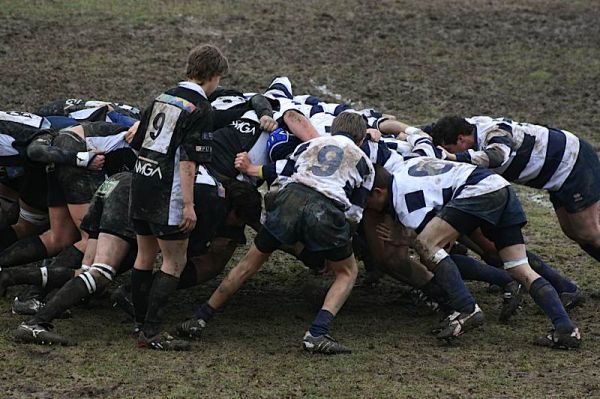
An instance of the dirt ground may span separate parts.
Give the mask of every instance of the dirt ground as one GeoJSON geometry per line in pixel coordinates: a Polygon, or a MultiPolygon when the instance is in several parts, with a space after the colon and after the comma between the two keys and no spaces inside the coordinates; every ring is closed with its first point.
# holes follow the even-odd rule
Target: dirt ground
{"type": "MultiPolygon", "coordinates": [[[[222,84],[248,91],[262,91],[274,75],[290,76],[295,92],[377,108],[417,125],[447,114],[506,116],[567,129],[591,141],[598,149],[600,117],[600,2],[580,0],[432,1],[191,1],[4,1],[0,1],[0,110],[31,110],[48,101],[72,96],[145,105],[153,96],[181,79],[187,50],[206,41],[219,46],[230,59],[231,73],[222,84]]],[[[569,398],[600,397],[600,316],[598,299],[592,298],[572,315],[585,337],[582,350],[563,352],[532,347],[531,339],[550,326],[530,300],[508,326],[497,322],[501,298],[479,283],[471,286],[489,320],[486,328],[463,337],[451,346],[442,346],[427,332],[436,317],[413,318],[402,311],[401,301],[407,288],[389,279],[370,289],[360,282],[334,324],[334,335],[354,349],[353,355],[334,357],[309,356],[300,351],[300,338],[316,310],[303,292],[309,273],[290,258],[278,255],[211,324],[204,339],[189,353],[157,353],[138,350],[123,316],[106,301],[95,301],[92,309],[76,308],[72,319],[56,321],[56,330],[81,341],[77,347],[62,348],[16,345],[10,335],[22,318],[9,314],[9,299],[0,299],[0,397],[116,397],[467,397],[480,398],[553,397],[569,398]]],[[[598,265],[562,235],[545,196],[530,190],[518,191],[531,221],[526,229],[529,245],[592,294],[600,289],[598,265]]],[[[169,323],[184,319],[218,284],[212,284],[178,293],[170,308],[169,323]]]]}

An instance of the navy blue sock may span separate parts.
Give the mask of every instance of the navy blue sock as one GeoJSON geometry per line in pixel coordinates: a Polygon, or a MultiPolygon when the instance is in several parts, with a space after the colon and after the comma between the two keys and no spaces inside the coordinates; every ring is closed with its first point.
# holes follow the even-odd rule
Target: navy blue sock
{"type": "Polygon", "coordinates": [[[475,305],[475,301],[462,279],[457,267],[450,256],[448,256],[438,263],[434,273],[433,281],[443,288],[447,294],[449,299],[448,304],[455,310],[464,313],[470,313],[474,311],[475,305]]]}
{"type": "Polygon", "coordinates": [[[600,248],[596,247],[592,245],[579,245],[582,249],[596,260],[600,262],[600,248]]]}
{"type": "Polygon", "coordinates": [[[329,327],[335,316],[330,312],[322,308],[318,313],[309,329],[310,334],[314,337],[324,335],[329,333],[329,327]]]}
{"type": "Polygon", "coordinates": [[[557,331],[564,332],[571,332],[574,327],[561,302],[557,292],[556,291],[549,282],[542,277],[540,277],[533,282],[530,287],[529,292],[535,302],[551,320],[554,327],[557,331]]]}
{"type": "Polygon", "coordinates": [[[503,287],[513,281],[513,280],[509,273],[502,269],[491,266],[468,256],[460,255],[451,255],[452,260],[455,262],[463,279],[469,281],[480,281],[485,282],[503,287]]]}
{"type": "Polygon", "coordinates": [[[198,308],[195,314],[195,315],[197,319],[201,319],[207,322],[212,319],[216,311],[216,310],[209,305],[207,301],[198,308]]]}
{"type": "Polygon", "coordinates": [[[527,251],[528,261],[533,270],[549,282],[559,294],[565,292],[573,292],[577,290],[577,286],[572,282],[557,271],[548,265],[538,256],[534,252],[527,251]]]}

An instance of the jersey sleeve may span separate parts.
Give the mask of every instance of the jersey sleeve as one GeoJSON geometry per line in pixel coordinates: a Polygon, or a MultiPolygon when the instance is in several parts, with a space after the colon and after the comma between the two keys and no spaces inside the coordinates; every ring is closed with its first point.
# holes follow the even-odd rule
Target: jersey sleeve
{"type": "Polygon", "coordinates": [[[509,160],[512,149],[512,136],[510,132],[499,127],[492,130],[487,133],[482,144],[482,149],[477,151],[470,149],[464,152],[455,154],[457,162],[465,162],[486,168],[498,168],[509,160]]]}
{"type": "Polygon", "coordinates": [[[358,223],[361,221],[363,213],[369,194],[373,187],[375,174],[373,166],[369,159],[364,154],[356,165],[356,172],[358,177],[356,185],[352,189],[349,196],[351,206],[345,213],[347,219],[352,223],[358,223]]]}
{"type": "Polygon", "coordinates": [[[212,151],[212,135],[211,131],[213,126],[212,110],[210,108],[209,104],[196,111],[197,115],[195,115],[190,125],[186,130],[181,143],[181,161],[193,161],[197,163],[206,163],[211,161],[212,151]]]}

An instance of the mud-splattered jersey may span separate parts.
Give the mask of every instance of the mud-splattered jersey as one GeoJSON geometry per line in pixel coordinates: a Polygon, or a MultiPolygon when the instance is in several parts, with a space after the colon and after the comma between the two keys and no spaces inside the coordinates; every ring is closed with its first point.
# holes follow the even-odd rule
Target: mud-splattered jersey
{"type": "Polygon", "coordinates": [[[292,182],[303,184],[326,196],[341,206],[345,211],[348,219],[355,222],[359,222],[369,193],[373,186],[374,176],[374,170],[371,162],[362,150],[348,137],[340,134],[332,136],[327,136],[316,138],[299,145],[284,166],[281,175],[290,177],[281,182],[284,186],[292,182]]]}
{"type": "Polygon", "coordinates": [[[512,182],[523,184],[535,188],[541,188],[553,191],[559,190],[574,167],[579,151],[579,139],[573,134],[567,131],[533,124],[517,122],[507,118],[493,118],[486,116],[477,116],[465,119],[476,127],[476,148],[457,154],[457,161],[470,163],[481,166],[490,168],[512,182]]]}
{"type": "Polygon", "coordinates": [[[189,82],[181,82],[177,87],[167,91],[156,98],[145,112],[131,146],[139,151],[138,157],[134,170],[132,185],[131,206],[133,218],[164,225],[176,225],[180,223],[183,213],[183,203],[179,165],[180,161],[193,161],[197,163],[209,162],[211,154],[212,109],[203,90],[199,85],[189,82]]]}
{"type": "Polygon", "coordinates": [[[459,163],[426,157],[416,157],[403,162],[393,175],[393,182],[390,194],[394,210],[399,221],[408,228],[415,229],[421,229],[429,221],[431,212],[436,212],[451,200],[457,198],[467,198],[479,196],[496,191],[509,185],[507,181],[490,170],[463,163],[459,163]]]}
{"type": "Polygon", "coordinates": [[[108,106],[110,105],[114,113],[124,115],[139,120],[141,116],[141,112],[137,107],[122,103],[93,100],[87,100],[79,98],[72,98],[68,99],[64,99],[51,102],[40,107],[36,110],[36,114],[43,116],[62,116],[72,118],[79,122],[90,121],[99,121],[119,123],[111,117],[111,113],[108,106]]]}
{"type": "Polygon", "coordinates": [[[53,133],[45,129],[49,127],[48,121],[44,118],[37,115],[25,112],[11,111],[6,112],[0,111],[0,165],[9,167],[22,165],[26,160],[26,147],[37,137],[45,133],[53,133]]]}
{"type": "Polygon", "coordinates": [[[234,166],[235,155],[241,152],[247,152],[253,157],[253,161],[263,163],[267,158],[265,141],[268,137],[268,133],[262,133],[259,121],[263,115],[272,115],[272,109],[270,104],[265,98],[262,102],[255,94],[249,93],[245,94],[231,90],[221,90],[213,94],[210,98],[214,113],[214,121],[212,160],[208,166],[211,172],[221,179],[234,178],[240,174],[234,166]],[[256,160],[256,151],[261,156],[256,160]]]}

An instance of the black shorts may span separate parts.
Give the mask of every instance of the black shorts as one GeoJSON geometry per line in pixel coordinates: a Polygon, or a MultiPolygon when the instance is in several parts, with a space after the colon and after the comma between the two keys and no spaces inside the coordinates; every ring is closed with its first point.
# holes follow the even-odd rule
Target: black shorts
{"type": "Polygon", "coordinates": [[[123,239],[131,244],[136,244],[136,235],[133,224],[128,216],[129,196],[131,177],[130,173],[125,172],[123,176],[115,175],[118,180],[112,178],[105,181],[97,191],[92,200],[87,213],[83,219],[81,225],[81,229],[87,232],[91,238],[97,238],[100,233],[105,233],[113,235],[123,239]]]}
{"type": "Polygon", "coordinates": [[[494,242],[498,250],[513,245],[525,243],[520,229],[527,223],[526,218],[520,203],[512,187],[508,186],[499,190],[479,196],[468,198],[452,200],[444,206],[437,216],[449,223],[461,234],[470,235],[475,229],[480,228],[486,237],[494,242]]]}
{"type": "Polygon", "coordinates": [[[46,211],[48,207],[48,186],[46,172],[46,165],[38,164],[33,165],[29,165],[25,167],[25,173],[22,179],[19,189],[19,195],[21,200],[30,206],[41,211],[46,211]]]}
{"type": "Polygon", "coordinates": [[[582,211],[600,200],[600,162],[597,155],[591,145],[587,142],[580,139],[580,148],[577,160],[571,172],[559,190],[550,192],[550,199],[555,209],[564,207],[568,213],[576,213],[582,211]]]}
{"type": "Polygon", "coordinates": [[[194,190],[195,206],[195,210],[197,219],[196,226],[190,235],[188,246],[188,256],[197,256],[206,254],[211,241],[216,235],[218,230],[225,224],[225,220],[227,216],[227,205],[226,200],[218,196],[217,190],[216,186],[201,184],[195,184],[194,190]]]}
{"type": "MultiPolygon", "coordinates": [[[[47,169],[48,181],[48,206],[59,206],[67,204],[85,204],[90,202],[94,194],[98,188],[104,181],[107,175],[102,171],[94,171],[80,167],[68,165],[56,165],[52,168],[51,164],[47,169]]],[[[54,139],[53,144],[61,148],[72,151],[83,152],[87,151],[87,146],[84,139],[74,133],[66,132],[62,132],[54,139]]]]}
{"type": "Polygon", "coordinates": [[[345,217],[344,211],[330,199],[316,191],[301,184],[291,183],[279,192],[274,200],[273,209],[267,213],[266,220],[254,241],[259,251],[267,253],[272,252],[282,244],[291,245],[297,242],[302,242],[309,251],[326,253],[327,260],[337,261],[342,260],[352,255],[351,233],[350,226],[345,217]]]}
{"type": "Polygon", "coordinates": [[[182,232],[178,225],[163,225],[138,219],[133,219],[132,221],[136,234],[142,236],[154,236],[162,240],[183,240],[189,238],[190,234],[182,232]]]}

